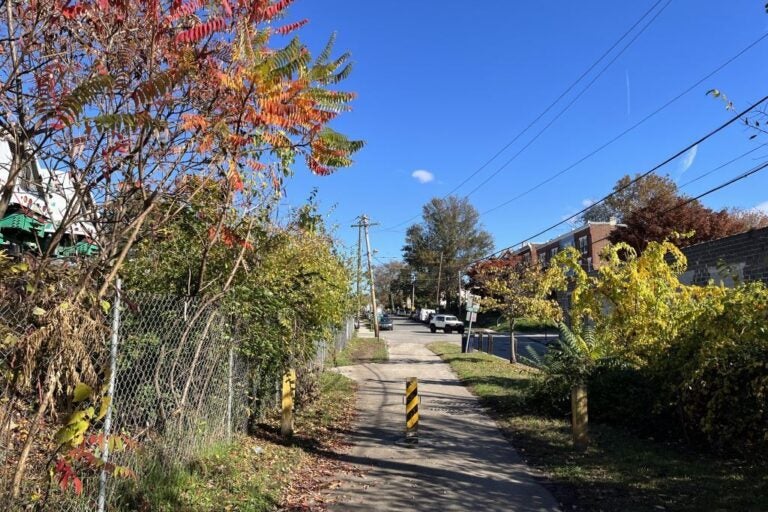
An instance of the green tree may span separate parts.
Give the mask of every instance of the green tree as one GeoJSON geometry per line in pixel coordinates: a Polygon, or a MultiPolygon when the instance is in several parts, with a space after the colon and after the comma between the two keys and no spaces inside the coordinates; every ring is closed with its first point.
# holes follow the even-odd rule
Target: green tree
{"type": "Polygon", "coordinates": [[[377,301],[385,308],[396,308],[405,304],[406,288],[405,284],[407,283],[408,296],[410,296],[410,281],[408,277],[408,267],[403,261],[390,261],[376,266],[374,270],[374,276],[376,287],[377,301]]]}
{"type": "Polygon", "coordinates": [[[655,197],[669,202],[677,198],[678,194],[677,184],[668,176],[662,176],[651,174],[633,183],[633,179],[637,179],[639,175],[633,177],[626,175],[619,179],[613,187],[612,195],[603,202],[594,205],[582,215],[582,221],[597,221],[604,222],[609,221],[612,216],[622,221],[632,212],[644,207],[655,197]]]}
{"type": "Polygon", "coordinates": [[[482,261],[472,267],[469,273],[473,291],[482,296],[481,304],[484,309],[501,312],[507,319],[510,329],[510,362],[517,362],[517,354],[514,330],[517,318],[528,317],[540,320],[560,320],[562,315],[560,307],[553,295],[553,291],[562,287],[564,282],[563,277],[556,269],[546,271],[539,265],[529,265],[515,256],[482,261]]]}
{"type": "Polygon", "coordinates": [[[406,234],[406,240],[403,249],[404,259],[416,274],[417,302],[421,304],[435,304],[437,289],[449,300],[458,296],[458,274],[461,269],[474,260],[483,256],[493,249],[493,240],[491,234],[482,228],[476,208],[469,203],[468,199],[450,196],[446,198],[434,198],[423,207],[422,222],[409,227],[406,234]]]}

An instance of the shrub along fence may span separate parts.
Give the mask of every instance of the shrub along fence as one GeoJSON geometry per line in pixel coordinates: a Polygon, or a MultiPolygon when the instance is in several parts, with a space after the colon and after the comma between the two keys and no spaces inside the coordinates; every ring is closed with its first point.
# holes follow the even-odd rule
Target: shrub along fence
{"type": "MultiPolygon", "coordinates": [[[[205,449],[231,440],[236,433],[244,433],[278,402],[276,397],[283,367],[255,365],[238,353],[238,339],[243,327],[220,312],[217,307],[197,298],[127,293],[113,299],[110,322],[104,329],[81,333],[88,341],[89,353],[84,355],[97,373],[93,385],[78,385],[73,395],[39,418],[35,414],[42,390],[39,384],[24,394],[14,387],[17,374],[24,371],[11,341],[22,337],[31,327],[16,323],[12,307],[0,311],[0,381],[3,393],[0,404],[0,501],[11,506],[12,510],[37,506],[56,511],[134,510],[142,507],[142,491],[205,449]],[[12,485],[22,459],[25,470],[16,494],[12,485]],[[35,436],[35,443],[26,443],[28,436],[35,436]]],[[[341,350],[353,334],[351,318],[328,342],[320,341],[311,360],[293,362],[301,376],[321,371],[330,350],[341,350]]]]}

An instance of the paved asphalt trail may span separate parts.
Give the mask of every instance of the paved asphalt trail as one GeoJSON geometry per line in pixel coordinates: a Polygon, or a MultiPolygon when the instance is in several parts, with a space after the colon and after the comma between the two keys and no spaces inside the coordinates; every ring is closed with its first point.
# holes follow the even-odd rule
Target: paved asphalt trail
{"type": "MultiPolygon", "coordinates": [[[[341,475],[342,484],[328,496],[337,501],[330,510],[345,511],[465,511],[559,511],[556,501],[537,480],[498,430],[496,425],[481,409],[476,398],[463,387],[448,366],[425,347],[432,341],[448,341],[459,343],[459,335],[430,334],[426,326],[404,319],[395,319],[395,330],[382,333],[389,346],[390,361],[382,364],[368,364],[340,368],[340,372],[358,381],[358,414],[350,452],[341,457],[363,470],[364,476],[341,475]],[[415,449],[403,445],[405,416],[404,395],[406,377],[418,376],[421,400],[419,443],[415,449]]],[[[372,335],[361,329],[360,336],[372,335]]]]}

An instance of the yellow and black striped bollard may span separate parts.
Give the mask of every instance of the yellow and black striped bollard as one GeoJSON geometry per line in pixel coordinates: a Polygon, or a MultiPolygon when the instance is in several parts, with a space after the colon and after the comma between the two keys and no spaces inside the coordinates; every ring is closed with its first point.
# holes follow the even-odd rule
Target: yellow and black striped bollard
{"type": "Polygon", "coordinates": [[[419,406],[418,385],[418,379],[415,377],[411,377],[406,380],[406,441],[413,444],[418,443],[419,406]]]}

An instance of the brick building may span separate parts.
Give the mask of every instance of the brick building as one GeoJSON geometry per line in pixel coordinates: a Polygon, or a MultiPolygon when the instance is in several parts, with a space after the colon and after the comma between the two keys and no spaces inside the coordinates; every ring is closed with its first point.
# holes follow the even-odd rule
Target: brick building
{"type": "Polygon", "coordinates": [[[590,222],[544,243],[526,243],[513,253],[522,257],[526,262],[539,263],[546,266],[557,253],[568,247],[576,247],[582,255],[582,265],[588,272],[600,268],[600,252],[608,243],[608,236],[619,225],[614,221],[609,222],[590,222]]]}

